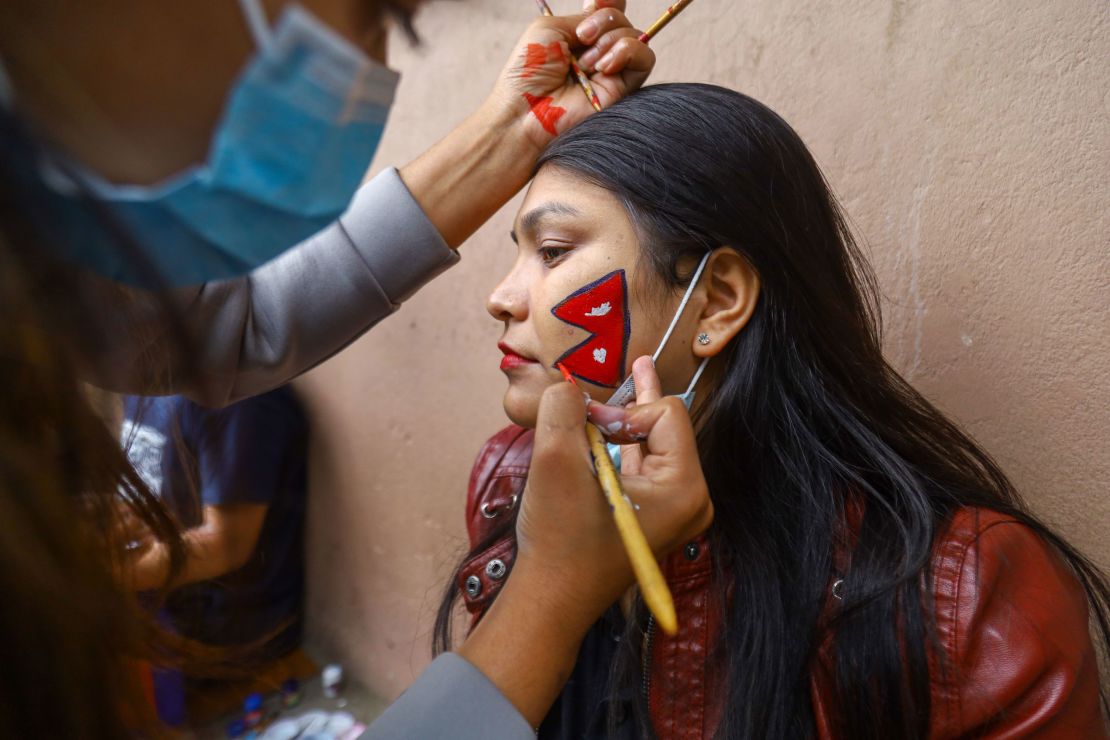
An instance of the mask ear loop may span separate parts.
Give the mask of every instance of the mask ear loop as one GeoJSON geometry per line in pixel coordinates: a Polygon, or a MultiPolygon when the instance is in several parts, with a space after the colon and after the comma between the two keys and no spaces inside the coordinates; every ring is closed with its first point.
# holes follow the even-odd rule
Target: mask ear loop
{"type": "Polygon", "coordinates": [[[713,252],[707,252],[703,257],[691,280],[690,285],[684,295],[669,326],[656,350],[652,356],[653,362],[657,361],[661,353],[676,327],[678,322],[682,315],[703,272],[709,258],[713,252]]]}
{"type": "MultiPolygon", "coordinates": [[[[653,364],[657,361],[678,323],[705,268],[712,251],[708,251],[703,257],[697,268],[685,293],[661,341],[652,356],[653,364]]],[[[608,405],[623,406],[632,399],[635,393],[634,379],[630,374],[605,404],[608,405]]],[[[695,376],[695,383],[704,367],[704,361],[702,366],[695,376]]]]}
{"type": "Polygon", "coordinates": [[[707,356],[701,361],[686,391],[683,395],[692,398],[694,394],[694,389],[705,369],[708,363],[711,358],[707,356]]]}
{"type": "Polygon", "coordinates": [[[684,405],[688,411],[691,409],[696,393],[694,389],[702,374],[709,362],[710,357],[705,357],[699,365],[685,393],[680,396],[684,405]]]}
{"type": "Polygon", "coordinates": [[[269,47],[272,37],[272,30],[260,0],[240,0],[239,4],[251,34],[258,49],[264,49],[269,47]]]}

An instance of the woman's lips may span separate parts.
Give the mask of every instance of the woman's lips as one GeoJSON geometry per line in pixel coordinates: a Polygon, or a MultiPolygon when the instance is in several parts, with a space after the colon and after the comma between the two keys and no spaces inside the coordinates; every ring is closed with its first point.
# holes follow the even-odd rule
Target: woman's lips
{"type": "Polygon", "coordinates": [[[509,370],[528,365],[538,364],[535,361],[526,359],[516,354],[507,354],[502,359],[500,365],[500,369],[504,371],[509,370]]]}
{"type": "Polygon", "coordinates": [[[500,364],[500,370],[505,371],[528,365],[538,364],[537,361],[521,356],[508,346],[500,343],[498,347],[504,354],[500,364]]]}

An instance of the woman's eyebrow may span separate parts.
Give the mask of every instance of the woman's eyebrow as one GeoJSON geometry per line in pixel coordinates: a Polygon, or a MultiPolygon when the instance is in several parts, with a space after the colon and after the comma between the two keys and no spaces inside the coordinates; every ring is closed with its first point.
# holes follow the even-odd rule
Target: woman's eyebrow
{"type": "Polygon", "coordinates": [[[511,239],[516,242],[518,233],[534,234],[545,219],[553,215],[557,215],[573,217],[578,217],[582,215],[579,210],[568,204],[560,202],[548,202],[536,207],[523,215],[520,219],[517,228],[510,232],[511,239]]]}

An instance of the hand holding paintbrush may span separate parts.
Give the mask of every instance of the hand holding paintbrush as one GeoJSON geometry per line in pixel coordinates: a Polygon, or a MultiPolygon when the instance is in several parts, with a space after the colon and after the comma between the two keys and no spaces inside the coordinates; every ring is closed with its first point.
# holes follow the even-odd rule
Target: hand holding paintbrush
{"type": "MultiPolygon", "coordinates": [[[[712,518],[712,506],[709,501],[688,413],[684,405],[676,397],[661,398],[659,381],[649,357],[636,360],[633,370],[640,388],[640,401],[635,409],[626,409],[589,402],[590,423],[586,423],[586,434],[600,484],[612,511],[619,535],[640,587],[641,595],[663,631],[674,635],[678,626],[672,598],[645,534],[650,519],[668,515],[668,509],[691,497],[702,502],[703,508],[695,534],[707,527],[712,518]],[[595,424],[605,426],[613,440],[643,446],[643,454],[637,451],[635,465],[623,477],[616,472],[600,431],[595,424]]],[[[567,370],[559,366],[568,381],[577,385],[567,370]]],[[[673,542],[662,549],[668,550],[682,542],[673,542]]]]}
{"type": "MultiPolygon", "coordinates": [[[[586,412],[582,391],[568,383],[556,382],[546,389],[540,399],[527,482],[516,522],[516,558],[502,589],[457,653],[484,673],[534,727],[542,721],[573,668],[582,639],[636,580],[594,472],[584,429],[586,412]]],[[[680,400],[665,398],[627,410],[600,407],[604,413],[622,415],[620,427],[636,437],[645,436],[646,453],[638,474],[623,477],[628,494],[639,506],[636,515],[651,552],[663,555],[679,548],[710,526],[713,512],[699,461],[690,417],[680,400]]],[[[632,369],[643,392],[659,385],[649,358],[641,358],[632,369]]]]}
{"type": "MultiPolygon", "coordinates": [[[[611,103],[639,87],[645,80],[654,63],[654,53],[638,40],[640,33],[632,28],[624,14],[625,0],[593,0],[588,6],[587,15],[579,18],[575,34],[563,36],[563,49],[555,53],[550,45],[529,45],[525,57],[522,77],[526,79],[534,74],[539,67],[556,60],[562,63],[572,85],[580,89],[588,105],[596,111],[600,111],[604,103],[611,103]],[[583,49],[581,58],[576,57],[572,49],[583,49]]],[[[558,21],[572,20],[573,16],[555,16],[545,0],[534,0],[542,15],[558,21]]],[[[558,105],[558,110],[569,109],[566,96],[556,96],[538,116],[558,105]]]]}
{"type": "MultiPolygon", "coordinates": [[[[592,86],[588,77],[583,71],[573,53],[569,59],[571,72],[596,111],[601,111],[601,104],[599,99],[592,86]]],[[[545,0],[536,0],[537,5],[542,15],[549,17],[553,16],[553,13],[545,0]]]]}

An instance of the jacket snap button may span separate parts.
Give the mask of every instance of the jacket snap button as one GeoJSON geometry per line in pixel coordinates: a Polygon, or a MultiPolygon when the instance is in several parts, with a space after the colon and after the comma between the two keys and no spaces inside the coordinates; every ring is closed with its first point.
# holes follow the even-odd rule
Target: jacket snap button
{"type": "Polygon", "coordinates": [[[684,553],[685,556],[688,561],[693,561],[697,559],[700,553],[700,548],[698,544],[691,542],[685,546],[684,553]]]}
{"type": "Polygon", "coordinates": [[[495,581],[499,581],[506,575],[507,569],[505,563],[499,559],[492,559],[486,566],[485,571],[488,576],[495,581]]]}
{"type": "Polygon", "coordinates": [[[465,586],[467,594],[472,598],[476,598],[481,592],[481,582],[477,575],[471,575],[466,579],[465,586]]]}

